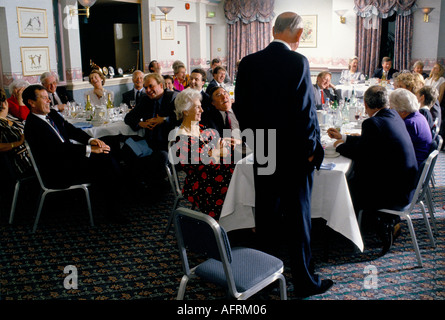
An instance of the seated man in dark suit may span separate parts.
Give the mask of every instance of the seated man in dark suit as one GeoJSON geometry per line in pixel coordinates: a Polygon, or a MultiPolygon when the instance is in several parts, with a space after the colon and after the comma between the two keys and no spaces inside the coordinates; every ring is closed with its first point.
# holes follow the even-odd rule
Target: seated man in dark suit
{"type": "Polygon", "coordinates": [[[323,110],[322,106],[328,99],[331,103],[335,100],[337,100],[337,95],[335,91],[335,88],[331,82],[332,76],[330,72],[326,71],[321,71],[317,76],[317,80],[315,85],[314,83],[314,93],[315,103],[317,110],[323,110]]]}
{"type": "Polygon", "coordinates": [[[119,202],[115,194],[119,192],[121,174],[117,162],[109,155],[110,149],[103,141],[91,137],[85,132],[69,123],[56,111],[50,108],[50,100],[44,87],[40,85],[31,85],[24,90],[23,95],[24,102],[30,111],[25,124],[25,138],[29,145],[40,171],[43,180],[48,187],[64,188],[74,184],[91,182],[101,190],[104,197],[103,201],[107,216],[122,222],[119,210],[119,202]],[[71,143],[72,139],[78,143],[71,143]]]}
{"type": "Polygon", "coordinates": [[[377,78],[381,80],[382,80],[383,75],[384,76],[386,80],[391,80],[394,74],[395,73],[399,71],[397,70],[392,68],[392,59],[389,57],[383,57],[381,65],[382,67],[375,70],[373,75],[372,78],[377,78]]]}
{"type": "Polygon", "coordinates": [[[127,155],[126,160],[136,175],[142,178],[142,182],[150,183],[154,187],[160,184],[167,187],[165,179],[166,175],[165,166],[168,160],[167,150],[168,148],[168,136],[170,131],[178,124],[174,112],[174,99],[178,93],[164,89],[164,80],[162,76],[156,73],[149,73],[144,78],[144,87],[146,91],[146,95],[142,97],[140,103],[127,114],[124,120],[126,124],[136,131],[142,128],[145,128],[145,138],[149,147],[152,151],[151,155],[141,158],[134,158],[130,152],[125,152],[127,155]]]}
{"type": "MultiPolygon", "coordinates": [[[[334,143],[336,151],[354,161],[352,177],[351,175],[348,180],[349,187],[356,212],[360,210],[373,213],[378,209],[390,209],[399,210],[405,206],[411,201],[415,187],[418,168],[414,148],[409,134],[403,121],[396,111],[388,108],[388,95],[385,88],[379,85],[370,87],[365,93],[364,98],[365,111],[370,116],[362,124],[362,131],[361,136],[344,136],[334,129],[328,129],[329,136],[339,140],[334,143]]],[[[397,236],[400,229],[400,217],[387,214],[378,214],[381,235],[383,239],[383,254],[387,252],[391,246],[393,239],[397,236]]]]}
{"type": "Polygon", "coordinates": [[[122,102],[126,104],[130,109],[134,107],[141,99],[142,96],[145,95],[145,91],[143,86],[144,80],[144,73],[139,70],[135,70],[132,75],[132,79],[134,86],[134,88],[122,94],[122,102]],[[130,102],[130,101],[134,101],[135,104],[132,106],[130,102]]]}
{"type": "Polygon", "coordinates": [[[206,80],[206,73],[203,69],[197,68],[192,71],[190,75],[190,87],[193,89],[198,90],[201,94],[202,98],[201,102],[201,106],[204,112],[208,111],[211,106],[211,101],[210,97],[207,93],[203,91],[203,85],[205,84],[206,80]]]}
{"type": "Polygon", "coordinates": [[[50,100],[50,107],[56,111],[63,112],[66,107],[67,102],[70,101],[65,87],[59,87],[58,84],[59,80],[58,75],[50,72],[44,72],[40,77],[41,84],[44,86],[48,93],[50,100]]]}

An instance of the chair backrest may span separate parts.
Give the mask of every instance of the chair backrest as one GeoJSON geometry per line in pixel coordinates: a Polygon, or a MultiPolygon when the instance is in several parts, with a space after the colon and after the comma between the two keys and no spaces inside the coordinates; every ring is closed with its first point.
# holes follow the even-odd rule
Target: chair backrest
{"type": "Polygon", "coordinates": [[[428,158],[424,161],[419,169],[421,170],[416,189],[414,194],[410,206],[411,211],[419,199],[422,200],[425,194],[433,172],[435,164],[437,160],[439,152],[438,150],[434,150],[429,154],[428,158]]]}
{"type": "Polygon", "coordinates": [[[175,163],[174,160],[173,150],[172,145],[176,142],[172,140],[168,142],[168,158],[169,160],[166,166],[167,173],[171,184],[174,189],[177,196],[181,195],[182,193],[181,187],[180,185],[175,163]]]}
{"type": "Polygon", "coordinates": [[[30,147],[27,141],[25,139],[25,145],[28,151],[29,157],[30,159],[36,175],[38,179],[40,185],[43,190],[48,190],[50,189],[46,187],[40,174],[38,166],[34,158],[30,147]]]}

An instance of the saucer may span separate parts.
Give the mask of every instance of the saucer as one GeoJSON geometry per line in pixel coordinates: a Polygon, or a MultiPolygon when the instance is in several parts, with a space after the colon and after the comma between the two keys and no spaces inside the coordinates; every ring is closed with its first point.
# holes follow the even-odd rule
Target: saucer
{"type": "Polygon", "coordinates": [[[327,158],[335,158],[341,155],[339,154],[341,153],[336,152],[333,154],[325,154],[324,157],[327,158]]]}

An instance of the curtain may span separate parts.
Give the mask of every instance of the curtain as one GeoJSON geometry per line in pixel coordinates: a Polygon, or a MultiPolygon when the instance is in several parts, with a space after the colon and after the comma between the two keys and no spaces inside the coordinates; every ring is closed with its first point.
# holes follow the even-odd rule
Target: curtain
{"type": "Polygon", "coordinates": [[[362,73],[371,77],[376,67],[380,65],[380,57],[379,57],[381,38],[381,30],[382,18],[375,16],[373,18],[369,17],[357,17],[356,26],[356,55],[358,58],[359,64],[358,68],[362,71],[362,73]]]}
{"type": "Polygon", "coordinates": [[[354,10],[357,15],[356,55],[359,59],[359,62],[364,74],[371,76],[375,68],[380,66],[379,57],[382,19],[387,18],[397,13],[396,19],[394,57],[393,62],[394,68],[400,70],[409,69],[412,49],[413,21],[412,13],[416,7],[416,0],[354,0],[354,10]],[[372,30],[377,27],[377,30],[372,30]]]}
{"type": "Polygon", "coordinates": [[[234,79],[236,75],[235,67],[238,60],[247,55],[265,48],[271,42],[271,31],[272,29],[271,22],[274,17],[274,0],[226,0],[224,6],[225,15],[228,26],[227,49],[228,47],[227,66],[229,75],[234,79]]]}

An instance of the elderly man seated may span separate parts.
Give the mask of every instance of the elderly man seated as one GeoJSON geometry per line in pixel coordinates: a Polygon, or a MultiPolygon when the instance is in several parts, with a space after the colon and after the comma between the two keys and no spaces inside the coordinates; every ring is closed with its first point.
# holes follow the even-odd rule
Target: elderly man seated
{"type": "Polygon", "coordinates": [[[419,104],[415,95],[406,89],[399,88],[390,93],[390,107],[396,111],[403,120],[405,124],[412,141],[416,155],[418,166],[428,157],[431,148],[432,136],[430,127],[426,119],[419,111],[419,104]]]}
{"type": "MultiPolygon", "coordinates": [[[[401,209],[411,201],[415,187],[418,167],[414,149],[410,136],[402,119],[396,111],[388,108],[388,95],[384,86],[372,86],[365,92],[364,99],[365,111],[370,117],[362,122],[362,132],[360,136],[341,135],[336,129],[328,129],[329,136],[339,140],[334,143],[337,153],[354,160],[353,172],[348,179],[349,188],[356,212],[360,210],[373,213],[378,209],[401,209]]],[[[382,254],[386,253],[390,248],[394,240],[400,232],[400,217],[386,214],[375,214],[378,229],[383,242],[382,254]]]]}
{"type": "Polygon", "coordinates": [[[331,82],[332,74],[327,71],[321,71],[317,76],[316,84],[314,84],[314,90],[315,104],[318,110],[322,110],[322,105],[324,105],[328,98],[332,102],[337,99],[337,94],[335,90],[335,86],[331,82]]]}

